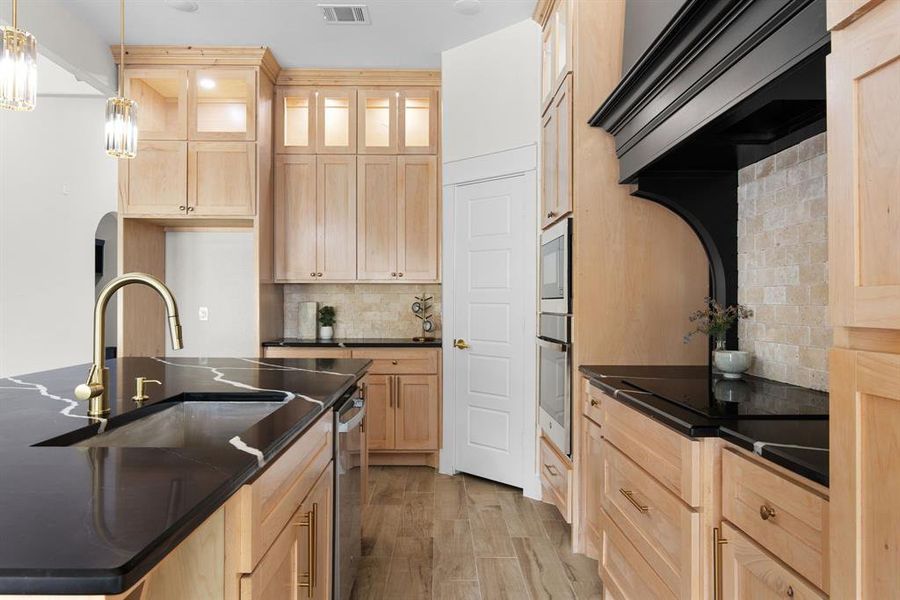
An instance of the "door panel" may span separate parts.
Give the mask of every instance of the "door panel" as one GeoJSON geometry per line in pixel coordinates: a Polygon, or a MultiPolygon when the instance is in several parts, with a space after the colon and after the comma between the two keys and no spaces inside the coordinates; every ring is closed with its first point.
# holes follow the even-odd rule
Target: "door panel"
{"type": "Polygon", "coordinates": [[[317,119],[316,102],[317,96],[315,88],[295,86],[279,86],[276,91],[275,122],[275,152],[279,154],[285,153],[294,154],[311,154],[316,152],[316,125],[317,119]]]}
{"type": "MultiPolygon", "coordinates": [[[[453,370],[455,385],[457,468],[462,471],[520,487],[523,468],[522,431],[525,406],[521,373],[525,371],[527,341],[523,338],[524,300],[532,284],[524,279],[524,261],[519,255],[525,233],[525,216],[528,204],[524,177],[513,177],[458,187],[455,193],[454,219],[455,243],[453,272],[454,282],[454,336],[469,343],[468,349],[454,349],[453,370]]],[[[533,402],[527,402],[528,410],[534,410],[533,402]]],[[[527,354],[533,358],[533,344],[527,354]]]]}
{"type": "Polygon", "coordinates": [[[398,277],[408,281],[438,281],[439,213],[437,194],[437,159],[431,155],[422,157],[398,157],[398,164],[398,258],[397,271],[398,277]]]}
{"type": "Polygon", "coordinates": [[[421,88],[400,90],[398,98],[399,128],[399,148],[401,154],[436,154],[438,141],[438,113],[439,109],[438,92],[435,88],[421,88]]]}
{"type": "Polygon", "coordinates": [[[318,90],[316,131],[317,141],[317,153],[322,154],[355,154],[357,146],[357,110],[356,103],[357,97],[355,88],[324,88],[318,90]]]}
{"type": "Polygon", "coordinates": [[[317,173],[315,156],[292,156],[276,155],[275,160],[275,278],[279,280],[300,281],[314,281],[317,267],[317,200],[316,187],[317,173]]]}
{"type": "Polygon", "coordinates": [[[555,111],[557,140],[556,145],[556,172],[555,176],[557,184],[553,221],[570,213],[573,209],[572,192],[573,173],[572,168],[572,109],[573,105],[572,94],[572,77],[567,77],[564,84],[560,88],[553,102],[553,110],[555,111]]]}
{"type": "Polygon", "coordinates": [[[138,124],[140,140],[187,140],[187,117],[188,71],[184,69],[148,69],[128,69],[126,73],[125,96],[139,103],[138,124]]]}
{"type": "Polygon", "coordinates": [[[371,90],[361,89],[357,91],[358,109],[358,135],[357,145],[359,154],[396,154],[398,150],[398,116],[397,103],[399,94],[394,90],[371,90]]]}
{"type": "Polygon", "coordinates": [[[301,598],[311,598],[315,600],[327,600],[331,599],[332,549],[333,504],[333,463],[329,463],[299,508],[294,519],[297,523],[308,523],[299,527],[299,544],[296,567],[301,598]],[[312,557],[309,552],[312,546],[313,552],[312,557]],[[311,586],[311,592],[306,586],[311,586]]]}
{"type": "Polygon", "coordinates": [[[439,446],[438,439],[439,408],[438,377],[433,375],[394,375],[395,427],[395,449],[400,450],[437,450],[439,446]]]}
{"type": "Polygon", "coordinates": [[[173,215],[184,214],[187,201],[187,143],[176,141],[148,141],[139,142],[137,156],[133,159],[126,162],[127,176],[127,193],[123,203],[123,213],[127,215],[173,215]]]}
{"type": "Polygon", "coordinates": [[[584,492],[584,516],[586,531],[586,553],[594,559],[599,559],[599,545],[602,538],[602,533],[599,516],[602,509],[603,483],[603,461],[601,427],[586,417],[580,417],[582,421],[583,442],[582,453],[584,492]]]}
{"type": "Polygon", "coordinates": [[[256,73],[254,69],[210,68],[206,69],[192,69],[189,90],[189,140],[223,140],[246,141],[254,140],[256,136],[256,100],[257,96],[256,73]]]}
{"type": "Polygon", "coordinates": [[[358,276],[359,280],[384,281],[396,280],[397,265],[397,157],[359,156],[358,161],[358,223],[357,227],[358,245],[358,276]]]}
{"type": "Polygon", "coordinates": [[[392,390],[392,375],[366,375],[364,382],[366,386],[366,433],[368,440],[368,449],[373,450],[394,449],[394,414],[392,390]]]}
{"type": "Polygon", "coordinates": [[[357,217],[356,184],[356,156],[317,156],[317,192],[318,200],[317,221],[318,225],[317,278],[321,280],[355,280],[357,271],[356,230],[357,217]]]}
{"type": "Polygon", "coordinates": [[[557,130],[558,126],[555,108],[551,105],[544,116],[542,123],[541,146],[541,167],[542,171],[541,206],[541,220],[544,227],[553,222],[557,203],[557,169],[558,151],[557,147],[558,135],[557,130]]]}
{"type": "Polygon", "coordinates": [[[188,204],[190,214],[198,216],[252,216],[255,210],[256,162],[256,144],[251,142],[190,142],[188,148],[188,204]]]}
{"type": "Polygon", "coordinates": [[[240,586],[240,600],[299,600],[298,573],[300,542],[296,515],[280,534],[251,574],[241,577],[240,586]]]}

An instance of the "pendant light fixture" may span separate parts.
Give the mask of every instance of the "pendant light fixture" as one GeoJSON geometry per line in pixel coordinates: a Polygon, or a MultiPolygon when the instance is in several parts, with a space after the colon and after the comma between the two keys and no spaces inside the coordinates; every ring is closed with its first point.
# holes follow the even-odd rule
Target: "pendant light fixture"
{"type": "Polygon", "coordinates": [[[124,97],[124,71],[125,53],[124,49],[125,27],[125,0],[120,0],[120,56],[118,86],[118,97],[108,98],[106,110],[106,124],[105,128],[106,140],[106,153],[113,157],[130,159],[136,157],[138,132],[137,123],[137,103],[124,97]]]}
{"type": "Polygon", "coordinates": [[[2,43],[0,47],[0,108],[18,111],[30,111],[34,109],[36,98],[37,60],[36,40],[32,34],[17,28],[17,0],[12,0],[12,26],[0,26],[0,36],[2,43]]]}

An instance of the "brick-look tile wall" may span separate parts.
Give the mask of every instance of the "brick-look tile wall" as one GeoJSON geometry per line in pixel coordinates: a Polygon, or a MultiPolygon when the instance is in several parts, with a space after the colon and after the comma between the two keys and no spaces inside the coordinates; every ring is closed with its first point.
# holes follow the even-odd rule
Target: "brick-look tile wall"
{"type": "Polygon", "coordinates": [[[753,309],[756,316],[739,323],[740,348],[755,353],[752,373],[766,378],[821,390],[828,390],[827,349],[831,346],[832,334],[827,315],[827,217],[825,132],[739,171],[738,210],[738,236],[739,302],[753,309]]]}
{"type": "Polygon", "coordinates": [[[410,311],[415,296],[426,294],[434,296],[432,311],[437,329],[435,334],[440,337],[441,319],[441,286],[437,284],[316,284],[287,284],[284,289],[284,337],[296,337],[298,333],[299,303],[306,301],[317,301],[320,305],[333,305],[336,311],[335,337],[410,337],[421,335],[421,321],[410,311]]]}

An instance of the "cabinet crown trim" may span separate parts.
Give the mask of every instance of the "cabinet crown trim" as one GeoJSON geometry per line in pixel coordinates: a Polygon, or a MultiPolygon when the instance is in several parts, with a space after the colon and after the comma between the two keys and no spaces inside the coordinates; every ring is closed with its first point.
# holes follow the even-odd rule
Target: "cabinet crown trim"
{"type": "MultiPolygon", "coordinates": [[[[282,69],[269,48],[265,46],[172,46],[142,45],[140,46],[125,46],[125,66],[141,65],[164,66],[176,65],[195,66],[228,66],[259,67],[273,82],[277,80],[282,69]]],[[[109,48],[116,64],[120,63],[120,52],[118,44],[109,48]]]]}
{"type": "Polygon", "coordinates": [[[436,87],[441,85],[441,71],[428,69],[323,69],[301,68],[286,68],[281,70],[276,81],[276,85],[333,86],[337,87],[346,86],[389,86],[393,87],[416,86],[431,86],[436,87]]]}

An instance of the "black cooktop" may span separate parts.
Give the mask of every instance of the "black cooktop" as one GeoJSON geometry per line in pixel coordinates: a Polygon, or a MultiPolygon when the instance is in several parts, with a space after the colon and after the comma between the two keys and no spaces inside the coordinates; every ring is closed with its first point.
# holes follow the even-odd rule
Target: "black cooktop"
{"type": "Polygon", "coordinates": [[[665,399],[706,417],[717,419],[750,418],[823,418],[828,416],[828,397],[826,393],[745,375],[742,379],[736,380],[725,379],[718,375],[714,374],[708,377],[664,378],[627,377],[620,380],[636,389],[665,399]]]}

